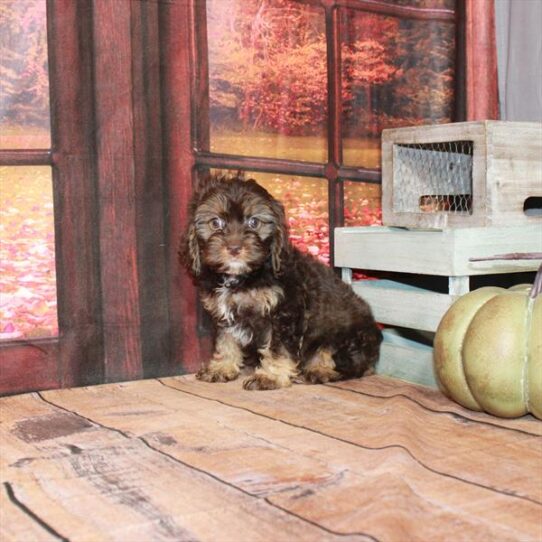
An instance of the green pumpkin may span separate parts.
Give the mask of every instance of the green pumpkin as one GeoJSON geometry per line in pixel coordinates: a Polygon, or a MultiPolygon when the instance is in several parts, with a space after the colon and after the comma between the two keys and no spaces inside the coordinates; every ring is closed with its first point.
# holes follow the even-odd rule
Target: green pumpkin
{"type": "Polygon", "coordinates": [[[520,285],[508,290],[495,287],[484,287],[464,295],[453,304],[444,316],[436,332],[434,344],[434,360],[436,377],[443,393],[467,408],[487,412],[502,417],[516,417],[531,413],[542,420],[542,295],[531,296],[531,285],[520,285]]]}

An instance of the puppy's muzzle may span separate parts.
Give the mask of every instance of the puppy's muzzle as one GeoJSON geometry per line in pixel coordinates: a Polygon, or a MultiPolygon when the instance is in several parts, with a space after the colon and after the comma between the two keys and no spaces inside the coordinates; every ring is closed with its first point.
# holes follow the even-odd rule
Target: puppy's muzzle
{"type": "Polygon", "coordinates": [[[241,232],[236,232],[225,237],[225,242],[226,248],[229,254],[234,257],[239,256],[243,248],[243,237],[241,232]]]}
{"type": "Polygon", "coordinates": [[[236,257],[237,256],[241,253],[242,247],[241,243],[238,243],[234,244],[228,244],[227,247],[228,253],[232,256],[236,257]]]}

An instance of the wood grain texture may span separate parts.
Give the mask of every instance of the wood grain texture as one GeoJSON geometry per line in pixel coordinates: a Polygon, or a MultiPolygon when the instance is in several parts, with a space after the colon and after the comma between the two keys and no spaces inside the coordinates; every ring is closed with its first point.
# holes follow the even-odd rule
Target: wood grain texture
{"type": "Polygon", "coordinates": [[[134,145],[134,121],[132,103],[131,3],[112,0],[93,0],[94,78],[94,92],[96,123],[96,139],[99,215],[99,242],[101,285],[102,297],[108,301],[103,304],[104,368],[106,381],[139,378],[143,375],[141,355],[139,285],[137,253],[134,145]]]}
{"type": "Polygon", "coordinates": [[[357,227],[337,228],[335,237],[336,259],[336,266],[362,269],[444,276],[467,276],[530,271],[536,271],[541,260],[505,261],[470,261],[470,258],[489,256],[511,252],[542,252],[542,237],[540,233],[540,226],[533,225],[526,226],[461,228],[429,231],[384,227],[357,227]]]}
{"type": "Polygon", "coordinates": [[[516,224],[520,219],[527,223],[536,224],[542,232],[542,218],[541,214],[529,216],[522,211],[527,198],[533,196],[542,197],[542,123],[507,123],[490,123],[490,129],[488,133],[488,146],[487,163],[488,177],[493,181],[488,190],[489,194],[488,205],[491,209],[490,224],[516,224]]]}
{"type": "Polygon", "coordinates": [[[465,0],[465,43],[466,77],[466,106],[467,120],[499,119],[498,94],[497,59],[495,31],[495,10],[494,3],[482,0],[465,0]]]}
{"type": "Polygon", "coordinates": [[[42,542],[58,542],[61,538],[45,526],[41,524],[37,516],[33,516],[31,512],[21,504],[9,483],[4,483],[0,488],[0,528],[3,542],[19,542],[23,540],[34,540],[42,542]]]}
{"type": "MultiPolygon", "coordinates": [[[[181,541],[214,540],[235,541],[298,540],[305,541],[320,540],[333,541],[339,538],[317,526],[297,518],[266,501],[182,463],[170,454],[155,450],[152,443],[144,438],[136,438],[118,429],[110,429],[94,423],[81,423],[82,417],[57,408],[35,396],[27,396],[22,399],[12,398],[5,399],[2,420],[8,429],[2,450],[2,475],[17,492],[18,499],[28,509],[41,512],[43,522],[64,538],[72,540],[170,540],[181,541]],[[55,434],[36,436],[36,429],[41,421],[48,424],[57,416],[74,418],[72,431],[61,436],[55,434]]],[[[369,542],[368,537],[354,536],[346,540],[369,542]]]]}
{"type": "Polygon", "coordinates": [[[0,149],[0,165],[5,166],[17,166],[40,165],[50,165],[52,162],[52,152],[48,149],[0,149]]]}
{"type": "Polygon", "coordinates": [[[375,318],[379,323],[435,332],[442,317],[452,304],[456,298],[451,295],[433,292],[421,288],[411,287],[397,281],[387,280],[353,281],[352,287],[356,294],[365,300],[372,307],[375,318]]]}
{"type": "Polygon", "coordinates": [[[8,512],[20,521],[9,524],[14,535],[43,527],[67,540],[125,540],[136,533],[140,540],[215,540],[236,542],[309,540],[402,541],[536,541],[542,536],[540,489],[542,485],[540,423],[532,419],[502,420],[464,410],[435,392],[383,377],[374,377],[327,386],[295,386],[291,389],[257,393],[242,390],[239,382],[206,385],[189,376],[56,391],[0,399],[2,449],[0,453],[0,474],[16,498],[8,512]]]}
{"type": "Polygon", "coordinates": [[[55,243],[59,336],[54,348],[43,348],[43,341],[30,341],[1,347],[2,360],[0,393],[12,393],[46,388],[97,383],[103,380],[103,357],[100,274],[99,269],[97,218],[98,214],[95,180],[95,131],[92,76],[92,12],[90,3],[56,0],[47,4],[49,82],[51,94],[51,125],[52,149],[47,152],[49,162],[53,167],[53,187],[55,215],[55,243]]]}
{"type": "Polygon", "coordinates": [[[40,390],[60,387],[61,380],[58,361],[59,349],[59,342],[57,338],[37,340],[29,343],[23,342],[14,342],[1,345],[0,350],[0,395],[19,393],[30,390],[40,390]]]}
{"type": "Polygon", "coordinates": [[[100,278],[99,267],[97,222],[98,208],[95,180],[95,127],[93,106],[91,6],[87,3],[74,2],[70,0],[60,0],[48,3],[49,71],[51,94],[51,124],[53,152],[53,180],[55,215],[55,237],[59,332],[60,336],[58,368],[61,387],[97,383],[103,379],[103,355],[100,278]]]}
{"type": "MultiPolygon", "coordinates": [[[[201,97],[196,95],[194,71],[197,65],[194,56],[198,46],[194,33],[194,7],[192,2],[169,2],[160,4],[160,27],[162,94],[164,161],[164,174],[167,184],[168,204],[169,208],[167,226],[167,248],[170,324],[173,331],[170,339],[171,365],[189,372],[198,370],[211,352],[209,341],[198,337],[197,294],[190,278],[180,265],[178,254],[181,236],[186,224],[186,209],[192,193],[195,173],[195,160],[192,139],[192,112],[201,97]]],[[[200,130],[201,144],[205,143],[205,132],[200,130]]]]}
{"type": "Polygon", "coordinates": [[[134,142],[134,181],[136,197],[136,218],[139,289],[140,301],[141,340],[143,373],[146,377],[175,374],[170,364],[169,353],[169,335],[172,331],[169,322],[166,234],[167,200],[162,168],[163,157],[162,148],[162,129],[160,83],[159,19],[159,2],[130,2],[131,18],[134,142]]]}
{"type": "Polygon", "coordinates": [[[434,417],[411,404],[404,404],[399,398],[393,398],[391,402],[345,391],[333,394],[330,386],[316,397],[310,386],[297,386],[294,394],[287,394],[287,390],[279,390],[275,398],[271,393],[257,400],[236,391],[236,387],[208,386],[190,377],[182,377],[165,381],[169,385],[186,391],[188,385],[191,393],[201,393],[206,397],[223,400],[231,404],[282,420],[300,427],[310,427],[333,437],[372,449],[395,447],[408,450],[414,459],[430,470],[439,472],[444,476],[463,480],[471,484],[480,485],[491,491],[515,495],[524,499],[542,504],[542,487],[531,475],[542,463],[542,440],[535,436],[521,435],[514,439],[507,437],[506,446],[501,445],[499,436],[476,424],[467,424],[451,416],[434,417]],[[384,431],[380,424],[384,417],[392,419],[402,419],[403,423],[393,424],[384,431]],[[507,465],[507,471],[496,473],[490,457],[497,463],[507,465]],[[326,412],[335,409],[342,414],[337,419],[330,418],[326,412]],[[482,434],[486,452],[480,452],[478,437],[482,434]],[[517,462],[517,457],[522,457],[521,463],[517,462]]]}
{"type": "Polygon", "coordinates": [[[375,376],[368,379],[351,380],[333,384],[333,386],[353,390],[357,392],[382,398],[388,398],[400,396],[418,404],[423,408],[433,412],[446,413],[464,418],[466,422],[471,421],[502,427],[542,437],[542,423],[531,415],[524,416],[516,419],[497,418],[488,414],[469,410],[450,400],[437,390],[391,378],[375,376]]]}

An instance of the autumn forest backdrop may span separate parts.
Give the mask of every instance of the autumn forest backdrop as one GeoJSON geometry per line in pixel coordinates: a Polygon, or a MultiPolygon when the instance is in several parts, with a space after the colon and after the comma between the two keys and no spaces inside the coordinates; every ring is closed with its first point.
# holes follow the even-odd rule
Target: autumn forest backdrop
{"type": "MultiPolygon", "coordinates": [[[[209,152],[327,163],[327,92],[329,61],[327,57],[324,10],[293,0],[207,0],[207,43],[209,91],[209,152]]],[[[385,127],[449,121],[453,118],[455,45],[455,25],[437,21],[407,19],[345,8],[340,13],[340,38],[343,164],[377,170],[380,166],[380,132],[385,127]]],[[[53,208],[51,168],[44,166],[0,166],[0,290],[0,340],[57,335],[53,208]]],[[[0,149],[46,149],[51,148],[45,0],[1,0],[0,5],[0,149]]],[[[327,182],[323,179],[250,172],[287,207],[292,242],[325,262],[329,262],[329,223],[327,182]]],[[[380,186],[372,182],[344,182],[344,220],[346,225],[372,225],[380,223],[380,186]]],[[[397,0],[391,3],[426,7],[454,8],[455,0],[397,0]]]]}

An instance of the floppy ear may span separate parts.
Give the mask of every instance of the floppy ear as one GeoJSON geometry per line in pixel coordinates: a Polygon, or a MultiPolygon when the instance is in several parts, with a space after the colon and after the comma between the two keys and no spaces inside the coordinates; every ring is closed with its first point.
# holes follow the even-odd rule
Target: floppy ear
{"type": "Polygon", "coordinates": [[[275,276],[278,276],[280,272],[282,263],[283,252],[287,245],[288,241],[288,234],[285,216],[284,208],[281,203],[275,200],[272,205],[273,210],[277,220],[276,229],[272,240],[271,249],[272,268],[275,276]]]}
{"type": "Polygon", "coordinates": [[[194,276],[198,276],[201,271],[200,251],[194,224],[190,224],[185,234],[182,239],[179,254],[181,262],[192,272],[194,276]]]}
{"type": "Polygon", "coordinates": [[[217,174],[212,174],[208,169],[197,176],[197,183],[195,193],[198,194],[203,194],[217,184],[221,180],[221,175],[217,174]]]}

